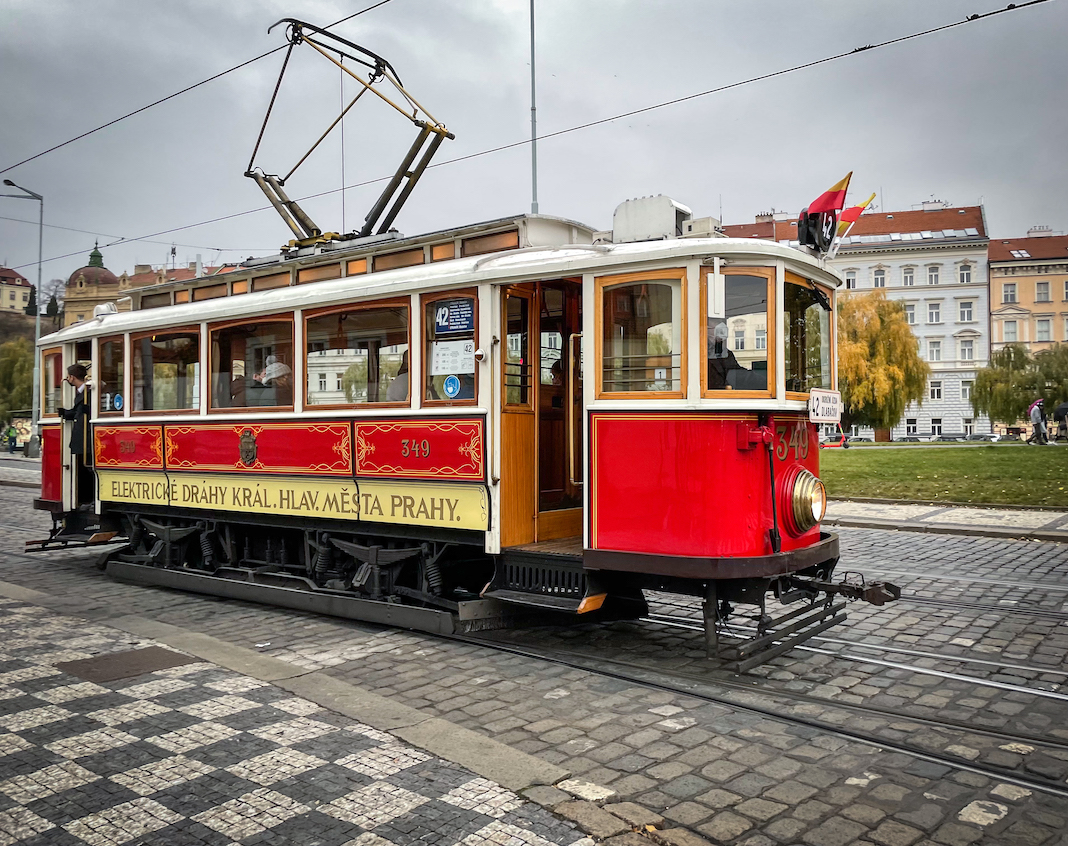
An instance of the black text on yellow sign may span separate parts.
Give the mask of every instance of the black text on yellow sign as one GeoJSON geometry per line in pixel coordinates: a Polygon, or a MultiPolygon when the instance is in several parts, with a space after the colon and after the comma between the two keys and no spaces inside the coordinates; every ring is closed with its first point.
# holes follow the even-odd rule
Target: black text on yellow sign
{"type": "Polygon", "coordinates": [[[478,530],[485,531],[489,523],[488,494],[482,485],[377,481],[362,481],[359,486],[348,480],[256,477],[175,473],[171,474],[100,470],[99,475],[101,501],[213,509],[250,513],[291,515],[478,530]]]}

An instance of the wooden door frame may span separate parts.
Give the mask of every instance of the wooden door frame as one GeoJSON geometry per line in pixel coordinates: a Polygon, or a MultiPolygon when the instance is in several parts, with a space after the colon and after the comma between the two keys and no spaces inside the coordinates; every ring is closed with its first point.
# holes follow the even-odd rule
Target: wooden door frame
{"type": "Polygon", "coordinates": [[[500,372],[493,377],[498,379],[501,424],[500,447],[501,458],[500,477],[500,544],[502,548],[535,542],[538,511],[538,482],[536,389],[538,360],[533,350],[537,336],[538,290],[536,283],[523,284],[502,287],[500,303],[503,351],[500,357],[500,372]],[[524,298],[528,303],[527,322],[528,344],[532,376],[526,404],[507,404],[506,368],[508,335],[508,297],[524,298]]]}

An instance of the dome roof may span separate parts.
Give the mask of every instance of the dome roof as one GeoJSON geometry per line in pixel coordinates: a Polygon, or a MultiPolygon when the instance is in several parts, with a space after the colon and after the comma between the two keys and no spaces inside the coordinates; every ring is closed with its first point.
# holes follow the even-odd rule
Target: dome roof
{"type": "Polygon", "coordinates": [[[90,253],[89,264],[73,272],[67,282],[67,286],[76,285],[80,277],[86,284],[107,285],[113,284],[117,286],[119,281],[117,276],[103,266],[103,256],[97,247],[90,253]]]}

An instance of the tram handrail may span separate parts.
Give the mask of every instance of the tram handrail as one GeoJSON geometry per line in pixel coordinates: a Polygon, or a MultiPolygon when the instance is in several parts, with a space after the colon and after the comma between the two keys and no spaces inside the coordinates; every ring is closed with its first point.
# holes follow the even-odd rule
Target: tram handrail
{"type": "Polygon", "coordinates": [[[568,435],[568,449],[569,459],[568,463],[569,479],[572,485],[578,486],[583,484],[582,479],[577,478],[576,463],[574,405],[574,379],[576,371],[575,365],[576,359],[575,350],[576,346],[575,341],[581,343],[582,333],[572,333],[568,339],[568,363],[569,383],[571,387],[571,394],[568,398],[566,406],[566,423],[568,435]]]}

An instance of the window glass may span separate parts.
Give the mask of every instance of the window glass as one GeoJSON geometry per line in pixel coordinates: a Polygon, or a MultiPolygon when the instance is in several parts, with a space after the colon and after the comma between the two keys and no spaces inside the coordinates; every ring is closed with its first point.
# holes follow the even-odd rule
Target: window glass
{"type": "Polygon", "coordinates": [[[507,295],[506,300],[506,335],[507,341],[504,366],[505,404],[524,405],[528,403],[531,384],[530,339],[529,337],[530,300],[522,296],[507,295]]]}
{"type": "Polygon", "coordinates": [[[681,391],[681,342],[680,283],[676,281],[652,281],[623,284],[604,289],[602,301],[603,314],[602,391],[609,392],[681,391]]]}
{"type": "Polygon", "coordinates": [[[886,277],[885,270],[879,270],[874,271],[874,287],[879,288],[885,287],[885,279],[886,277]]]}
{"type": "Polygon", "coordinates": [[[707,384],[709,390],[733,389],[765,391],[769,389],[767,341],[768,315],[768,277],[753,274],[730,273],[723,278],[724,301],[721,308],[714,301],[712,286],[708,287],[709,294],[707,326],[707,384]]]}
{"type": "Polygon", "coordinates": [[[967,284],[971,282],[971,266],[966,264],[960,266],[959,271],[959,282],[962,284],[967,284]]]}
{"type": "Polygon", "coordinates": [[[1047,342],[1051,340],[1051,321],[1048,319],[1037,319],[1036,334],[1036,341],[1041,342],[1047,342]]]}
{"type": "Polygon", "coordinates": [[[941,341],[937,340],[928,340],[928,360],[936,362],[941,361],[941,341]]]}
{"type": "Polygon", "coordinates": [[[847,271],[845,274],[846,288],[851,290],[856,288],[856,271],[847,271]]]}
{"type": "Polygon", "coordinates": [[[133,411],[194,409],[199,407],[199,331],[161,333],[132,340],[133,411]]]}
{"type": "Polygon", "coordinates": [[[972,313],[973,303],[969,301],[960,302],[959,311],[959,318],[960,322],[972,322],[972,313]]]}
{"type": "Polygon", "coordinates": [[[212,385],[211,408],[273,407],[293,405],[293,352],[292,341],[293,329],[291,319],[236,325],[212,331],[212,385]]]}
{"type": "Polygon", "coordinates": [[[928,284],[935,285],[939,283],[939,268],[936,266],[928,267],[928,284]]]}
{"type": "Polygon", "coordinates": [[[1003,286],[1003,303],[1016,303],[1016,283],[1005,283],[1003,286]]]}
{"type": "Polygon", "coordinates": [[[962,380],[961,385],[961,396],[962,400],[970,400],[972,392],[972,389],[974,382],[973,380],[962,380]]]}
{"type": "Polygon", "coordinates": [[[424,316],[426,341],[425,368],[425,398],[429,400],[472,400],[476,397],[475,341],[476,321],[475,300],[471,296],[436,300],[426,303],[424,316]]]}
{"type": "Polygon", "coordinates": [[[1017,325],[1016,321],[1005,321],[1003,325],[1003,340],[1006,342],[1017,342],[1017,325]]]}
{"type": "Polygon", "coordinates": [[[962,340],[960,348],[960,358],[963,360],[974,360],[974,344],[973,340],[962,340]]]}
{"type": "Polygon", "coordinates": [[[933,303],[928,305],[928,323],[941,323],[940,310],[940,304],[936,303],[933,303]]]}
{"type": "Polygon", "coordinates": [[[903,286],[914,286],[914,268],[905,268],[903,271],[903,286]]]}
{"type": "Polygon", "coordinates": [[[905,308],[906,320],[908,324],[913,325],[916,323],[915,314],[915,304],[907,304],[903,307],[905,308]]]}
{"type": "Polygon", "coordinates": [[[791,391],[806,392],[812,388],[831,388],[831,315],[812,289],[787,280],[785,295],[785,325],[786,337],[784,341],[787,390],[791,391]]]}
{"type": "Polygon", "coordinates": [[[407,402],[409,398],[409,330],[408,307],[401,305],[381,308],[356,309],[318,316],[308,320],[306,324],[307,405],[338,405],[395,402],[407,402]],[[326,390],[328,373],[335,374],[330,383],[333,390],[326,390]]]}
{"type": "Polygon", "coordinates": [[[1051,300],[1050,293],[1050,284],[1047,280],[1043,282],[1036,282],[1036,302],[1047,302],[1051,300]]]}
{"type": "Polygon", "coordinates": [[[44,414],[56,414],[58,409],[62,404],[62,386],[65,375],[62,365],[62,355],[59,351],[43,355],[43,408],[44,414]]]}
{"type": "Polygon", "coordinates": [[[124,345],[122,337],[114,339],[102,340],[99,345],[99,377],[96,388],[99,401],[101,414],[121,413],[125,405],[124,360],[124,345]]]}

